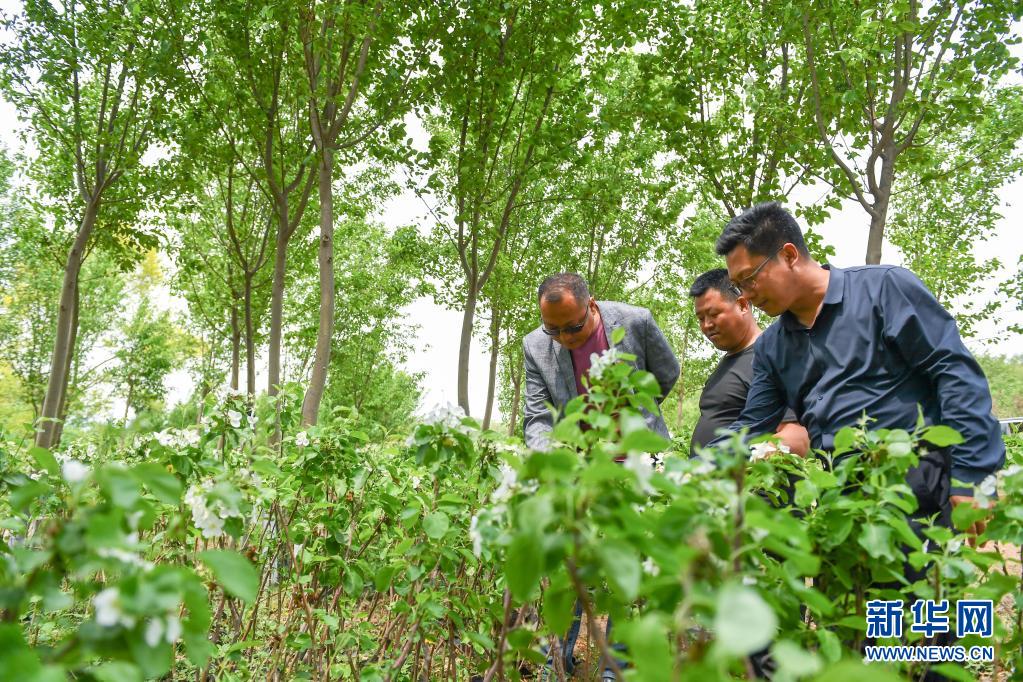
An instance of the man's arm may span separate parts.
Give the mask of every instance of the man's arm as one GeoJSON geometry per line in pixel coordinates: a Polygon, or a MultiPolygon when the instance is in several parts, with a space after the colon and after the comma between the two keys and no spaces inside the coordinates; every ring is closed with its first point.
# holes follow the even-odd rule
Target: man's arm
{"type": "Polygon", "coordinates": [[[523,346],[525,378],[525,402],[523,412],[523,423],[524,439],[527,447],[536,450],[548,450],[549,442],[548,435],[553,428],[553,417],[548,407],[548,403],[552,402],[549,391],[540,373],[535,361],[524,344],[523,346]]]}
{"type": "Polygon", "coordinates": [[[644,323],[645,331],[645,344],[646,366],[656,379],[661,389],[661,396],[657,399],[659,404],[672,390],[680,375],[680,366],[676,357],[663,333],[658,326],[649,310],[646,310],[644,323]]]}
{"type": "MultiPolygon", "coordinates": [[[[939,401],[942,423],[960,432],[965,442],[950,447],[952,462],[952,478],[975,484],[1002,467],[1005,459],[1005,449],[998,424],[992,413],[992,403],[989,386],[981,368],[962,342],[955,320],[941,305],[914,274],[902,268],[893,268],[886,273],[881,290],[883,332],[887,341],[895,347],[910,367],[930,378],[939,401]]],[[[952,496],[973,496],[972,488],[952,486],[952,496]]]]}

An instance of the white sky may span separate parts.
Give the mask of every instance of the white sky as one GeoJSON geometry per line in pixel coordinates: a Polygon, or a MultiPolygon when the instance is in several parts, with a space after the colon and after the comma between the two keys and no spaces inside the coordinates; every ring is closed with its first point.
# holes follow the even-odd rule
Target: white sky
{"type": "MultiPolygon", "coordinates": [[[[414,344],[418,348],[405,363],[408,370],[425,373],[424,390],[421,407],[430,407],[437,402],[456,402],[456,375],[461,313],[444,308],[422,298],[403,311],[408,320],[420,327],[414,344]]],[[[1023,212],[1019,204],[1023,197],[1023,182],[1017,180],[1002,189],[1002,217],[995,233],[988,242],[976,245],[975,254],[981,258],[999,257],[1004,266],[994,279],[1001,282],[1010,275],[1023,251],[1023,212]]],[[[833,263],[841,267],[862,264],[866,248],[868,218],[858,204],[848,203],[824,224],[815,228],[836,251],[833,263]]],[[[1003,314],[999,320],[981,326],[976,340],[967,341],[973,351],[1003,354],[1023,353],[1023,344],[1018,336],[1012,339],[1004,329],[1012,322],[1023,324],[1023,313],[1003,314]]],[[[429,228],[434,222],[422,201],[411,192],[406,192],[383,205],[378,218],[390,227],[414,224],[429,228]]],[[[482,415],[486,396],[487,351],[485,342],[474,341],[470,364],[470,396],[472,415],[482,415]]],[[[0,99],[0,143],[12,151],[20,147],[15,131],[18,126],[14,108],[8,103],[0,99]]],[[[191,389],[187,374],[180,370],[169,377],[171,401],[185,398],[191,389]]],[[[881,262],[902,264],[898,250],[886,243],[881,262]]],[[[417,121],[410,121],[409,132],[417,140],[426,139],[417,121]]],[[[0,11],[16,11],[20,4],[15,0],[0,0],[0,11]]],[[[265,386],[265,377],[257,377],[258,385],[265,386]]],[[[114,406],[114,413],[118,415],[123,406],[114,406]]],[[[996,293],[988,290],[983,296],[993,297],[996,293]]],[[[680,305],[688,305],[688,299],[680,299],[680,305]]],[[[177,308],[174,301],[167,304],[177,308]]]]}

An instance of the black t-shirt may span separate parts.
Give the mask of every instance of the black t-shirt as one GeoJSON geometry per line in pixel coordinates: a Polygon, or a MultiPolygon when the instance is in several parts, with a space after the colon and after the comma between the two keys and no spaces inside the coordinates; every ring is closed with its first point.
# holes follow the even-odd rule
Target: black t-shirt
{"type": "MultiPolygon", "coordinates": [[[[738,418],[744,408],[748,391],[752,381],[753,371],[752,365],[754,349],[753,344],[741,352],[723,357],[714,371],[706,381],[699,401],[700,415],[691,440],[691,453],[696,447],[705,445],[716,437],[715,430],[727,427],[738,418]]],[[[782,418],[782,422],[797,421],[796,416],[789,408],[782,418]]]]}

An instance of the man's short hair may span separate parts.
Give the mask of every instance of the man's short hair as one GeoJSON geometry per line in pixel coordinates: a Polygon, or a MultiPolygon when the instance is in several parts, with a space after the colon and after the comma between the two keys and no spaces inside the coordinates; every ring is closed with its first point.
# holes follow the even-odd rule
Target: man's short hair
{"type": "Polygon", "coordinates": [[[546,300],[553,303],[559,303],[565,293],[570,293],[576,301],[586,305],[590,298],[588,286],[584,278],[575,273],[559,273],[547,277],[540,285],[538,291],[538,301],[546,300]]]}
{"type": "Polygon", "coordinates": [[[718,268],[705,272],[697,277],[690,288],[689,292],[690,298],[696,298],[703,295],[712,289],[719,291],[726,300],[735,301],[738,297],[734,290],[726,269],[722,268],[718,268]]]}
{"type": "Polygon", "coordinates": [[[717,240],[716,245],[716,254],[725,256],[738,246],[743,245],[752,254],[770,256],[780,249],[785,243],[792,243],[801,254],[809,255],[801,229],[793,216],[777,202],[765,202],[752,207],[730,220],[717,240]]]}

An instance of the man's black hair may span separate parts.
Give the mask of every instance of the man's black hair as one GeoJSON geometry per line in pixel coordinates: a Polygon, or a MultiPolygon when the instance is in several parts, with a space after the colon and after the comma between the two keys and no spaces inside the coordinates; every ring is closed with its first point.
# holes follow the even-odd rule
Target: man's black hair
{"type": "Polygon", "coordinates": [[[559,303],[566,292],[570,293],[576,301],[584,305],[588,303],[590,296],[588,286],[584,278],[575,273],[559,273],[547,277],[540,285],[538,291],[538,301],[546,300],[553,303],[559,303]]]}
{"type": "Polygon", "coordinates": [[[720,255],[725,256],[738,246],[743,245],[751,254],[770,256],[780,249],[785,243],[792,243],[802,255],[809,255],[800,227],[794,217],[777,202],[765,202],[749,208],[729,221],[716,243],[716,252],[720,255]]]}
{"type": "Polygon", "coordinates": [[[689,291],[690,297],[695,298],[702,296],[711,289],[719,291],[725,299],[733,301],[738,298],[734,290],[726,269],[722,268],[717,268],[706,272],[698,276],[693,283],[689,291]]]}

